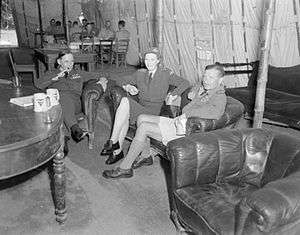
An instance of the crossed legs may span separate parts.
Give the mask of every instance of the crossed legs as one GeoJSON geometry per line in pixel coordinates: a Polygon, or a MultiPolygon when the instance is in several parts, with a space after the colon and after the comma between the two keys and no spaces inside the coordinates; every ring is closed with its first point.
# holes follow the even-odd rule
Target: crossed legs
{"type": "Polygon", "coordinates": [[[140,153],[145,152],[146,152],[143,157],[149,157],[150,153],[150,137],[156,139],[160,141],[162,138],[161,132],[158,123],[159,125],[159,116],[149,115],[145,115],[143,114],[139,116],[137,123],[137,127],[136,134],[131,144],[128,152],[126,156],[122,162],[121,161],[120,168],[123,169],[129,169],[131,168],[133,163],[140,153]]]}

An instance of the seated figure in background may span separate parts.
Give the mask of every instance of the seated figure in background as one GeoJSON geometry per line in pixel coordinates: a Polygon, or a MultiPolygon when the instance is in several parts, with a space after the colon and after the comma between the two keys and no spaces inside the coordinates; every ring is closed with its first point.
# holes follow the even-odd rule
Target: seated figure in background
{"type": "MultiPolygon", "coordinates": [[[[129,122],[134,124],[137,120],[137,117],[141,114],[145,114],[158,115],[169,90],[169,86],[172,85],[176,87],[171,93],[175,96],[178,96],[190,86],[188,81],[176,75],[168,69],[159,67],[160,59],[160,54],[157,48],[154,48],[144,53],[146,68],[148,69],[141,69],[129,76],[126,76],[117,81],[117,84],[130,94],[133,95],[138,95],[139,99],[139,103],[130,97],[123,97],[116,111],[112,133],[110,138],[105,145],[100,155],[109,155],[109,156],[105,163],[108,164],[113,164],[124,157],[122,146],[129,127],[129,122]]],[[[149,152],[150,150],[150,141],[149,143],[149,152]]]]}
{"type": "Polygon", "coordinates": [[[130,146],[129,151],[119,167],[111,170],[105,170],[102,175],[106,178],[127,178],[133,176],[133,170],[144,165],[152,165],[153,161],[152,156],[146,156],[142,154],[145,148],[148,148],[149,138],[153,138],[159,141],[162,141],[165,145],[171,140],[182,137],[185,135],[186,122],[188,117],[196,116],[197,117],[209,119],[217,119],[221,117],[225,111],[226,101],[225,91],[222,83],[225,72],[222,66],[218,64],[214,64],[206,67],[202,83],[198,84],[192,88],[187,97],[192,101],[183,108],[182,115],[173,119],[161,116],[145,115],[143,114],[138,117],[136,134],[130,146]]]}
{"type": "Polygon", "coordinates": [[[37,87],[41,89],[50,88],[54,88],[59,91],[60,99],[60,103],[62,108],[64,124],[71,133],[72,138],[77,142],[81,141],[86,134],[79,126],[75,115],[82,112],[81,96],[82,94],[83,83],[91,79],[103,79],[100,75],[95,73],[77,70],[73,69],[74,63],[74,59],[72,54],[68,52],[60,52],[57,59],[56,70],[47,73],[40,79],[38,79],[37,87]]]}
{"type": "Polygon", "coordinates": [[[119,29],[116,33],[115,38],[116,42],[118,40],[130,40],[130,33],[129,31],[125,29],[125,24],[126,24],[124,20],[120,20],[118,23],[118,27],[119,29]]]}
{"type": "Polygon", "coordinates": [[[64,33],[64,28],[62,26],[61,21],[59,21],[57,20],[55,24],[55,30],[54,34],[57,35],[65,34],[64,33]]]}
{"type": "Polygon", "coordinates": [[[100,40],[111,40],[109,39],[113,40],[115,38],[115,34],[114,30],[112,30],[111,26],[111,22],[110,20],[106,20],[105,23],[104,27],[101,30],[98,35],[98,38],[100,38],[100,40]]]}
{"type": "Polygon", "coordinates": [[[53,35],[55,34],[56,26],[56,21],[55,19],[51,19],[49,23],[51,25],[47,26],[47,27],[45,31],[46,35],[53,35]]]}
{"type": "Polygon", "coordinates": [[[96,30],[97,29],[93,28],[93,24],[91,23],[87,23],[86,28],[82,30],[81,37],[82,41],[84,39],[93,39],[96,35],[96,30]]]}
{"type": "Polygon", "coordinates": [[[77,42],[81,41],[80,40],[80,37],[82,29],[79,26],[78,21],[74,21],[73,23],[73,27],[71,27],[69,33],[70,37],[70,41],[77,42]]]}

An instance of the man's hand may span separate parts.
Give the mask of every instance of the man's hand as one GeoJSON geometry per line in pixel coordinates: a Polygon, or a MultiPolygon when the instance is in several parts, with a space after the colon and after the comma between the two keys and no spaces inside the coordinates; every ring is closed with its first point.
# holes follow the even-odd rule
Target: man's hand
{"type": "Polygon", "coordinates": [[[60,79],[58,78],[64,77],[66,71],[67,73],[67,70],[66,70],[62,71],[61,72],[57,74],[58,75],[50,80],[54,81],[58,81],[60,79]]]}
{"type": "Polygon", "coordinates": [[[176,129],[176,134],[179,135],[185,135],[186,133],[186,126],[187,118],[185,114],[183,114],[175,118],[174,122],[176,129]]]}
{"type": "Polygon", "coordinates": [[[102,78],[99,78],[98,82],[95,84],[101,84],[102,87],[105,93],[105,90],[106,92],[108,80],[104,77],[100,77],[102,78]]]}
{"type": "Polygon", "coordinates": [[[139,91],[135,86],[128,84],[126,85],[125,86],[124,84],[123,89],[129,93],[131,95],[137,95],[139,91]]]}
{"type": "Polygon", "coordinates": [[[198,96],[198,97],[205,91],[203,87],[204,86],[201,86],[197,89],[192,89],[188,94],[188,99],[193,100],[196,96],[197,94],[198,96]]]}

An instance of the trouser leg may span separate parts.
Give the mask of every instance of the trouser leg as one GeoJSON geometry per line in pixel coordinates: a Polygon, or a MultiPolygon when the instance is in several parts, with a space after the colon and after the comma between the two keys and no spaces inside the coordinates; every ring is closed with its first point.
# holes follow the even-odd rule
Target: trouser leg
{"type": "Polygon", "coordinates": [[[65,124],[68,130],[75,124],[77,124],[76,114],[80,113],[81,109],[81,100],[79,95],[77,95],[70,93],[61,92],[60,95],[60,103],[62,108],[63,118],[65,124]]]}
{"type": "Polygon", "coordinates": [[[125,169],[130,169],[134,161],[138,156],[147,146],[147,141],[148,137],[151,137],[160,140],[162,139],[160,130],[158,124],[154,123],[146,122],[142,122],[138,128],[136,132],[136,134],[131,144],[128,152],[126,156],[120,165],[120,168],[125,169]]]}

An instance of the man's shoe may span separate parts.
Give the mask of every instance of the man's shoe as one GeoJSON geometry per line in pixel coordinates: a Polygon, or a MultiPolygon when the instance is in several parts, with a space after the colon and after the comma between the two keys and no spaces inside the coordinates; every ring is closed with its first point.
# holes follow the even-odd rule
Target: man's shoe
{"type": "Polygon", "coordinates": [[[87,133],[88,132],[85,132],[80,128],[78,124],[74,124],[71,128],[71,135],[75,142],[77,142],[77,143],[81,141],[87,133]]]}
{"type": "Polygon", "coordinates": [[[116,142],[114,145],[112,141],[113,140],[108,140],[105,144],[102,151],[101,151],[100,155],[111,155],[113,152],[114,151],[119,149],[120,147],[119,142],[116,142]]]}
{"type": "Polygon", "coordinates": [[[119,167],[115,168],[117,169],[107,170],[103,171],[103,177],[108,178],[129,178],[133,176],[133,170],[132,168],[128,169],[123,169],[119,167]]]}
{"type": "Polygon", "coordinates": [[[133,162],[132,167],[134,169],[136,169],[143,166],[148,166],[153,165],[153,160],[152,156],[147,157],[149,158],[144,158],[136,160],[133,162]]]}
{"type": "Polygon", "coordinates": [[[124,154],[122,150],[119,154],[116,154],[112,153],[105,162],[105,164],[110,165],[111,165],[117,162],[123,158],[124,158],[124,154]]]}

